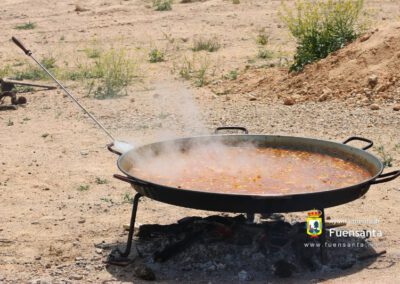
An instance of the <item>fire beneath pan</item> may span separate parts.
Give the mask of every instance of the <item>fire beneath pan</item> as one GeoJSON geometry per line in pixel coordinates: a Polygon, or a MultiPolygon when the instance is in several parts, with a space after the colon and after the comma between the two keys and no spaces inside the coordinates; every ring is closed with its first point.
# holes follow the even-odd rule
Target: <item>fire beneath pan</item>
{"type": "Polygon", "coordinates": [[[149,269],[153,270],[158,280],[177,279],[184,281],[192,281],[204,274],[210,277],[235,283],[239,280],[263,280],[275,277],[292,277],[296,275],[304,277],[307,273],[313,272],[314,278],[317,272],[327,275],[342,274],[350,268],[366,266],[375,260],[378,255],[366,238],[356,237],[339,238],[335,235],[327,238],[326,243],[329,262],[321,263],[319,244],[319,240],[310,238],[306,233],[304,222],[285,222],[281,215],[275,215],[271,218],[257,223],[248,223],[243,215],[229,216],[214,215],[205,218],[197,217],[189,217],[179,220],[176,224],[164,225],[150,224],[140,226],[137,235],[136,247],[142,256],[142,261],[149,269]]]}

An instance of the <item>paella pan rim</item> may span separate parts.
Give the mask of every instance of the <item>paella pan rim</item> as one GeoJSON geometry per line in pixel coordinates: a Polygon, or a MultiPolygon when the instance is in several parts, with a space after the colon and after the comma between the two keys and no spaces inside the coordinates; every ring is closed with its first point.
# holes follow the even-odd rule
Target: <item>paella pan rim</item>
{"type": "Polygon", "coordinates": [[[271,135],[253,134],[249,135],[245,134],[219,134],[217,135],[210,135],[187,137],[165,140],[143,145],[133,149],[123,154],[118,158],[117,165],[120,171],[127,175],[132,181],[132,183],[153,187],[162,188],[166,190],[181,191],[182,193],[187,193],[217,196],[230,196],[259,199],[270,199],[291,198],[303,196],[307,196],[338,192],[358,187],[363,188],[370,185],[383,171],[384,166],[379,159],[372,154],[359,148],[353,146],[332,141],[305,137],[277,135],[271,135]],[[140,149],[162,144],[205,139],[211,141],[226,137],[233,138],[246,138],[243,140],[248,140],[256,138],[260,139],[264,138],[285,139],[295,139],[317,143],[322,143],[329,144],[338,148],[346,149],[350,149],[360,155],[365,155],[374,160],[374,162],[377,166],[378,170],[369,178],[359,183],[344,187],[332,189],[306,192],[299,192],[291,194],[248,194],[198,190],[194,189],[178,188],[155,183],[132,176],[121,164],[124,158],[132,152],[138,151],[140,149]]]}

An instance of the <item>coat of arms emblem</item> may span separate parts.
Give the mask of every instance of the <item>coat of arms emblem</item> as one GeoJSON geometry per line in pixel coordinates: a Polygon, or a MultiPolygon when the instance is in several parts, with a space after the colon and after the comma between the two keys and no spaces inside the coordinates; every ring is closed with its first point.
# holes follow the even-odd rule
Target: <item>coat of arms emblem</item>
{"type": "Polygon", "coordinates": [[[307,234],[309,235],[313,238],[317,238],[318,236],[322,234],[322,229],[323,231],[322,224],[322,217],[321,219],[322,212],[319,210],[314,209],[313,211],[308,212],[307,220],[306,218],[307,234]]]}

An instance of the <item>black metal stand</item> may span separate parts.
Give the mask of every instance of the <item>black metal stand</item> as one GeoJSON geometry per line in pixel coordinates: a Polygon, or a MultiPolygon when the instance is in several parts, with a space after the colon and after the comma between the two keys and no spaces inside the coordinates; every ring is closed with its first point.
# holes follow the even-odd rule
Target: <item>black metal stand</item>
{"type": "Polygon", "coordinates": [[[123,251],[122,251],[118,248],[112,251],[107,261],[108,263],[118,265],[126,265],[130,263],[131,261],[128,257],[131,251],[132,244],[133,240],[134,228],[135,224],[136,216],[139,200],[142,196],[140,193],[137,193],[134,198],[133,201],[133,206],[131,216],[129,231],[128,238],[125,250],[123,251]]]}
{"type": "Polygon", "coordinates": [[[327,253],[325,248],[326,238],[325,218],[325,214],[324,209],[320,209],[320,210],[322,213],[321,217],[322,221],[322,233],[320,237],[320,253],[321,263],[324,264],[327,262],[327,253]]]}

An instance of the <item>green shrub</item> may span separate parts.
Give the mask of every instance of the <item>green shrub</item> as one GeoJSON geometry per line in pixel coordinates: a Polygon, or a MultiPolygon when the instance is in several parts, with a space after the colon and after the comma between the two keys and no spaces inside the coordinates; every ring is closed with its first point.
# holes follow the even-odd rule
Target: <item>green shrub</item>
{"type": "Polygon", "coordinates": [[[42,80],[46,78],[46,74],[40,69],[34,66],[30,65],[25,69],[17,72],[14,77],[17,80],[42,80]]]}
{"type": "Polygon", "coordinates": [[[256,42],[258,45],[263,45],[263,46],[267,45],[267,44],[269,40],[269,36],[265,34],[265,32],[263,31],[261,32],[257,35],[256,42]]]}
{"type": "Polygon", "coordinates": [[[195,86],[200,87],[207,85],[209,83],[208,81],[207,74],[209,67],[208,63],[204,62],[206,63],[201,64],[201,65],[197,71],[197,72],[194,83],[195,83],[195,86]]]}
{"type": "Polygon", "coordinates": [[[182,78],[187,80],[191,79],[192,75],[194,72],[194,60],[190,60],[186,57],[185,57],[179,67],[179,74],[182,78]]]}
{"type": "Polygon", "coordinates": [[[378,153],[382,160],[382,164],[386,167],[392,167],[393,165],[393,160],[394,160],[390,152],[386,151],[384,147],[385,146],[378,146],[376,149],[378,153]]]}
{"type": "Polygon", "coordinates": [[[153,48],[149,53],[149,61],[152,63],[163,62],[164,60],[164,52],[156,48],[153,48]]]}
{"type": "Polygon", "coordinates": [[[101,50],[100,50],[96,48],[86,48],[84,51],[88,58],[95,59],[95,58],[99,58],[101,55],[101,50]]]}
{"type": "Polygon", "coordinates": [[[5,67],[0,68],[0,78],[2,78],[6,77],[10,75],[12,71],[12,69],[11,65],[8,64],[4,66],[5,67]]]}
{"type": "Polygon", "coordinates": [[[26,23],[18,25],[15,26],[15,29],[20,30],[30,30],[35,28],[36,26],[36,24],[34,23],[29,22],[27,23],[26,23]]]}
{"type": "Polygon", "coordinates": [[[56,68],[56,59],[53,57],[45,57],[41,60],[41,64],[47,69],[52,69],[56,68]]]}
{"type": "Polygon", "coordinates": [[[213,52],[218,50],[221,46],[217,39],[215,38],[206,39],[202,38],[200,38],[195,40],[194,39],[194,44],[192,50],[195,51],[200,51],[204,50],[209,52],[213,52]]]}
{"type": "Polygon", "coordinates": [[[89,185],[80,185],[77,189],[77,190],[82,192],[87,191],[91,188],[90,187],[89,185]]]}
{"type": "Polygon", "coordinates": [[[89,92],[89,95],[93,89],[94,91],[94,97],[100,99],[110,98],[127,94],[127,88],[133,79],[136,66],[123,49],[117,50],[113,49],[108,52],[104,53],[95,61],[95,65],[91,68],[82,70],[84,76],[88,78],[98,78],[98,80],[92,82],[89,92]]]}
{"type": "Polygon", "coordinates": [[[15,86],[15,90],[19,93],[23,93],[30,92],[34,91],[34,88],[30,86],[15,86]]]}
{"type": "Polygon", "coordinates": [[[168,11],[172,10],[172,0],[154,0],[153,3],[154,10],[159,11],[168,11]]]}
{"type": "Polygon", "coordinates": [[[223,77],[230,80],[236,80],[239,74],[237,70],[231,70],[228,74],[223,77]]]}
{"type": "Polygon", "coordinates": [[[182,63],[178,67],[179,71],[179,75],[184,79],[188,80],[192,80],[195,86],[200,87],[207,85],[209,82],[208,78],[210,74],[210,66],[209,61],[206,57],[198,59],[193,56],[192,60],[184,56],[182,63]]]}
{"type": "Polygon", "coordinates": [[[96,177],[95,180],[96,184],[107,184],[108,182],[108,180],[107,179],[103,179],[99,177],[96,177]]]}
{"type": "Polygon", "coordinates": [[[294,59],[294,64],[290,67],[291,71],[301,71],[305,65],[326,57],[330,53],[335,51],[341,48],[358,37],[361,31],[360,18],[364,0],[296,0],[294,4],[294,9],[284,4],[282,6],[281,17],[288,27],[292,35],[296,38],[298,45],[294,59]]]}
{"type": "MultiPolygon", "coordinates": [[[[25,69],[16,72],[14,78],[18,80],[45,80],[49,78],[47,74],[39,67],[34,65],[28,65],[25,69]]],[[[56,61],[54,57],[44,57],[40,62],[45,68],[52,72],[56,71],[57,66],[56,65],[56,61]]]]}
{"type": "Polygon", "coordinates": [[[270,50],[263,48],[265,49],[259,49],[257,56],[258,58],[265,59],[269,59],[273,58],[273,54],[270,50]]]}
{"type": "Polygon", "coordinates": [[[123,203],[132,203],[134,198],[133,198],[129,192],[125,192],[122,198],[123,198],[123,203]]]}

